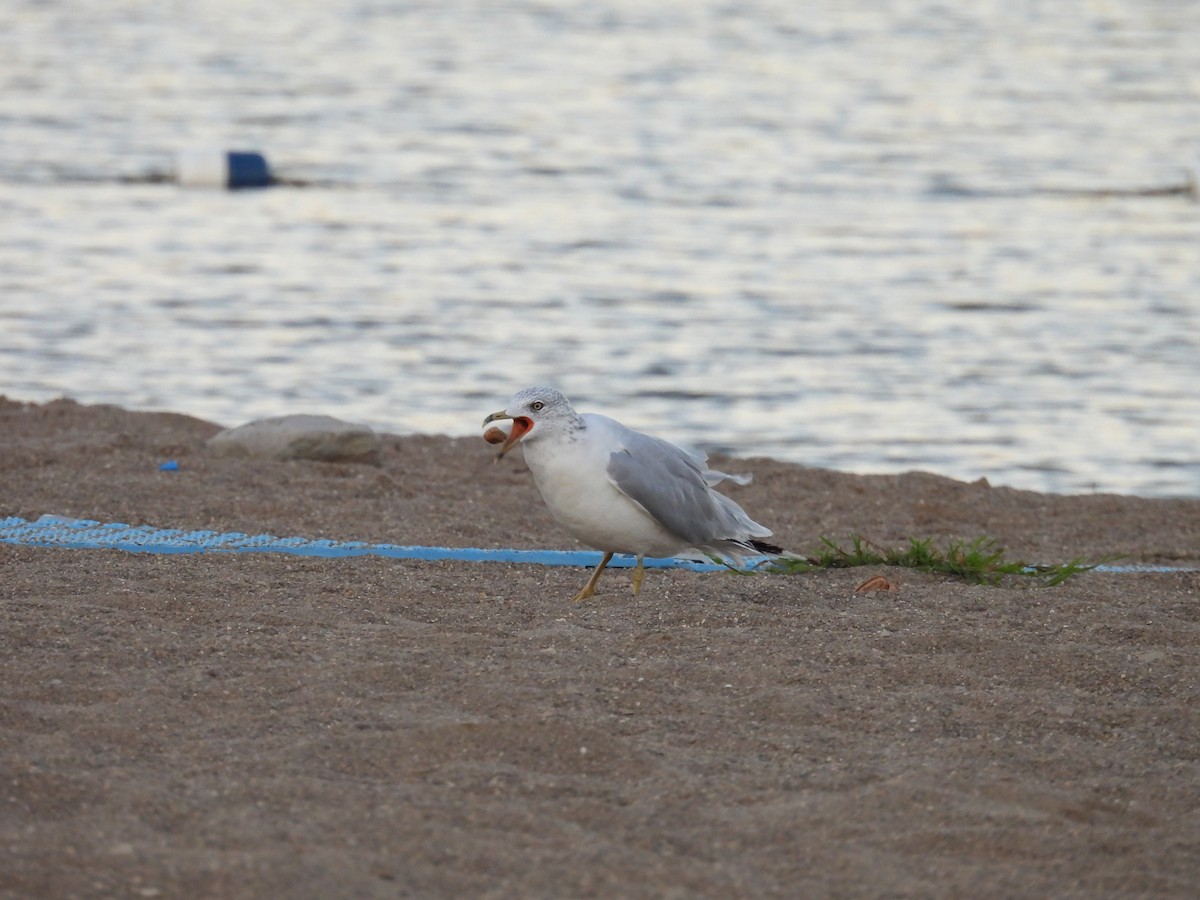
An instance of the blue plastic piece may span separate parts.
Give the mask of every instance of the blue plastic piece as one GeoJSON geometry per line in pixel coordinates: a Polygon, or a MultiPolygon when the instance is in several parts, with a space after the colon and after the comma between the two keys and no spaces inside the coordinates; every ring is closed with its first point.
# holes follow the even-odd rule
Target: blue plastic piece
{"type": "Polygon", "coordinates": [[[179,470],[179,465],[177,461],[173,460],[168,460],[159,465],[159,471],[168,471],[173,472],[179,470]]]}

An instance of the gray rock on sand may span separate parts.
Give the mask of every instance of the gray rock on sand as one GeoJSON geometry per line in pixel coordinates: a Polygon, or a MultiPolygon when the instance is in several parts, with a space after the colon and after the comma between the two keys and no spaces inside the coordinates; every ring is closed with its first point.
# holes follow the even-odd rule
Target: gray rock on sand
{"type": "Polygon", "coordinates": [[[208,446],[219,455],[250,457],[263,457],[283,460],[304,459],[328,462],[345,462],[379,464],[382,444],[380,436],[367,426],[349,423],[330,416],[298,414],[256,420],[234,428],[226,429],[209,439],[208,446]]]}

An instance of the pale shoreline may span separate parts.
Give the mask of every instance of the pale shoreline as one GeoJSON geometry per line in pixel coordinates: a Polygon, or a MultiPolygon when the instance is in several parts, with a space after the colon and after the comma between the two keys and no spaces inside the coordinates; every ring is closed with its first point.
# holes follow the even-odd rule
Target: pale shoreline
{"type": "MultiPolygon", "coordinates": [[[[606,896],[921,895],[1189,896],[1200,873],[1200,660],[1200,573],[1080,575],[1059,588],[981,587],[901,570],[899,593],[854,594],[868,569],[768,578],[653,570],[634,600],[625,571],[608,574],[592,602],[567,603],[586,575],[579,569],[507,564],[39,549],[0,544],[4,616],[0,708],[8,815],[0,818],[0,896],[606,896]]],[[[482,440],[389,436],[380,466],[215,459],[203,444],[218,426],[176,414],[0,400],[0,516],[62,515],[135,524],[437,546],[579,549],[551,523],[519,458],[497,465],[482,440]]],[[[994,537],[1015,555],[1039,562],[1121,555],[1127,563],[1200,564],[1200,500],[1044,495],[917,474],[859,477],[753,458],[728,464],[756,481],[730,492],[786,546],[806,550],[821,535],[864,533],[883,544],[917,536],[994,537]]]]}

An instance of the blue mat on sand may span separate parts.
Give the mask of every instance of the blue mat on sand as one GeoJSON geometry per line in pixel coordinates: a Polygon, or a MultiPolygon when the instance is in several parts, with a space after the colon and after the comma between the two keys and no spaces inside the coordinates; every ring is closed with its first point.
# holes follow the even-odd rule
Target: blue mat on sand
{"type": "MultiPolygon", "coordinates": [[[[334,558],[362,556],[378,556],[400,559],[519,563],[559,566],[595,567],[604,555],[597,551],[562,551],[433,547],[367,543],[354,541],[316,540],[296,537],[282,538],[267,534],[254,535],[156,528],[44,515],[34,522],[14,517],[0,520],[0,543],[67,549],[114,549],[132,552],[169,553],[209,553],[272,552],[303,556],[334,558]]],[[[647,568],[678,568],[696,571],[723,571],[726,567],[696,560],[647,558],[644,563],[647,568]]],[[[634,557],[617,555],[609,566],[632,567],[637,563],[634,557]]]]}
{"type": "MultiPolygon", "coordinates": [[[[44,515],[32,522],[16,517],[0,518],[0,543],[51,548],[76,549],[113,549],[131,552],[169,553],[215,553],[270,552],[329,558],[376,556],[400,559],[519,563],[553,566],[596,567],[604,555],[598,551],[563,551],[430,547],[281,537],[267,534],[219,533],[214,531],[155,528],[44,515]]],[[[687,558],[645,559],[646,568],[676,568],[694,571],[727,571],[725,566],[687,558]]],[[[1161,573],[1197,571],[1193,568],[1144,565],[1100,565],[1093,571],[1113,573],[1161,573]]],[[[616,555],[609,565],[616,567],[632,567],[637,563],[633,556],[616,555]]],[[[748,560],[749,567],[763,561],[766,557],[748,560]]]]}

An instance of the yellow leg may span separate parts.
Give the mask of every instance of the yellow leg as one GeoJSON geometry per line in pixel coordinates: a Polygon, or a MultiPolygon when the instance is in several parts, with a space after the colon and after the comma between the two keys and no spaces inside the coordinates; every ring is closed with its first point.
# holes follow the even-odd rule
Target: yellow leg
{"type": "Polygon", "coordinates": [[[637,558],[637,564],[632,576],[632,588],[635,596],[640,592],[641,586],[645,575],[645,571],[643,563],[643,556],[639,555],[637,558]]]}
{"type": "Polygon", "coordinates": [[[586,584],[571,601],[577,603],[594,595],[596,589],[596,585],[603,571],[613,556],[613,552],[607,552],[602,559],[586,584]]]}

